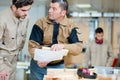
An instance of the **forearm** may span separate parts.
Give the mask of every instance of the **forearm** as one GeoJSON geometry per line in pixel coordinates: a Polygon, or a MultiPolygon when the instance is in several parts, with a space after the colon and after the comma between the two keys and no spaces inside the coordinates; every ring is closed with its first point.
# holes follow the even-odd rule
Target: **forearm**
{"type": "Polygon", "coordinates": [[[69,50],[69,54],[76,55],[80,54],[82,51],[83,46],[82,43],[74,43],[72,44],[65,44],[65,49],[68,49],[69,50]]]}
{"type": "MultiPolygon", "coordinates": [[[[5,26],[2,21],[0,22],[0,50],[10,50],[5,46],[5,44],[4,44],[4,39],[3,39],[4,31],[5,31],[5,26]]],[[[0,19],[1,20],[1,19],[0,19]]]]}
{"type": "Polygon", "coordinates": [[[32,40],[29,40],[28,45],[28,50],[32,58],[34,58],[34,52],[35,48],[39,48],[38,49],[42,48],[40,44],[32,40]]]}
{"type": "Polygon", "coordinates": [[[114,53],[113,53],[111,45],[109,43],[108,54],[108,60],[106,66],[111,66],[113,62],[114,58],[114,53]]]}
{"type": "Polygon", "coordinates": [[[3,59],[0,55],[0,73],[4,68],[3,63],[3,59]]]}
{"type": "MultiPolygon", "coordinates": [[[[23,49],[26,41],[26,34],[23,36],[23,40],[22,40],[21,46],[20,46],[20,51],[23,49]]],[[[27,33],[27,32],[26,32],[27,33]]]]}
{"type": "Polygon", "coordinates": [[[113,56],[109,57],[109,58],[107,62],[106,66],[112,66],[113,60],[114,60],[114,56],[113,56]]]}

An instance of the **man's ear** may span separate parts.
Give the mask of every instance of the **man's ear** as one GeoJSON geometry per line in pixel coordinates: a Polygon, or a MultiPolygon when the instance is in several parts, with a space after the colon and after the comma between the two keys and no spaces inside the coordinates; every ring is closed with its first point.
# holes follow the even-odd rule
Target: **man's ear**
{"type": "Polygon", "coordinates": [[[12,10],[16,11],[16,9],[17,9],[15,5],[11,5],[12,10]]]}
{"type": "Polygon", "coordinates": [[[67,12],[68,11],[64,10],[62,12],[62,16],[65,16],[67,12]]]}

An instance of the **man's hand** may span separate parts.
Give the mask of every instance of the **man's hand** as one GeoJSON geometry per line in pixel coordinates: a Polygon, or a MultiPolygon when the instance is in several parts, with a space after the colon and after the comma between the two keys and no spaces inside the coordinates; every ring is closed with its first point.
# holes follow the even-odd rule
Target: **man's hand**
{"type": "Polygon", "coordinates": [[[38,66],[44,68],[42,67],[46,67],[49,62],[45,62],[37,61],[37,64],[38,66]]]}
{"type": "Polygon", "coordinates": [[[6,80],[6,79],[8,75],[7,71],[4,69],[0,72],[0,76],[1,80],[6,80]]]}
{"type": "Polygon", "coordinates": [[[55,44],[51,46],[51,50],[53,51],[57,51],[63,49],[64,49],[65,45],[64,47],[64,44],[55,44]]]}

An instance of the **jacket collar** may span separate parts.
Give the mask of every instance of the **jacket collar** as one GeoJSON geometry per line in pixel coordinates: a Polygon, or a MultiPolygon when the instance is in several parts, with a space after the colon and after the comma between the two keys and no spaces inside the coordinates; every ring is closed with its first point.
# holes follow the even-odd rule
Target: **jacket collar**
{"type": "MultiPolygon", "coordinates": [[[[67,21],[68,19],[66,15],[65,18],[58,24],[65,26],[68,24],[67,21]]],[[[52,22],[48,17],[47,15],[46,20],[46,22],[50,24],[53,24],[53,20],[52,22]]]]}

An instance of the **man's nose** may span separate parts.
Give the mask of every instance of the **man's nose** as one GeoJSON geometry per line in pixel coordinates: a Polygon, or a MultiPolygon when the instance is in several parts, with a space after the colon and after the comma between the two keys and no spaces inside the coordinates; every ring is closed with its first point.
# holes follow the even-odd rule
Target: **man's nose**
{"type": "Polygon", "coordinates": [[[24,14],[26,17],[28,15],[28,11],[27,10],[24,14]]]}

